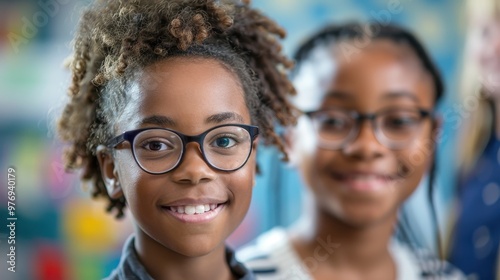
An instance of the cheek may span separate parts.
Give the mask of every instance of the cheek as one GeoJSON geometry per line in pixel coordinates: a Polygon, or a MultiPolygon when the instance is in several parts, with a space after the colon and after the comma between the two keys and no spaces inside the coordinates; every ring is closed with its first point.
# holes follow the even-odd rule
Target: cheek
{"type": "Polygon", "coordinates": [[[256,167],[255,153],[253,153],[245,165],[240,169],[232,173],[228,174],[228,182],[229,190],[232,194],[236,205],[241,205],[245,214],[248,209],[251,199],[253,187],[255,183],[256,167]]]}
{"type": "Polygon", "coordinates": [[[131,153],[123,151],[119,151],[115,156],[115,160],[116,168],[118,173],[120,184],[123,190],[126,199],[129,204],[134,202],[137,196],[138,186],[146,181],[146,177],[150,175],[142,171],[135,161],[131,153]]]}
{"type": "Polygon", "coordinates": [[[429,137],[415,142],[410,149],[398,153],[396,157],[398,164],[398,175],[402,176],[404,180],[405,197],[407,196],[415,190],[428,170],[433,160],[434,144],[429,137]]]}

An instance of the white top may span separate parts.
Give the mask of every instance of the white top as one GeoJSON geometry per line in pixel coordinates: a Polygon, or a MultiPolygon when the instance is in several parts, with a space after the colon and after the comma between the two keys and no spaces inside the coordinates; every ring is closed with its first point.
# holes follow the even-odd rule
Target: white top
{"type": "MultiPolygon", "coordinates": [[[[330,240],[318,240],[318,248],[315,252],[314,256],[307,258],[302,262],[292,246],[286,231],[282,228],[275,228],[263,234],[256,239],[254,244],[245,247],[237,252],[237,259],[243,262],[247,267],[253,271],[259,280],[282,280],[286,279],[309,280],[314,280],[309,271],[314,271],[319,263],[326,260],[329,254],[334,252],[335,248],[339,246],[330,240]]],[[[465,279],[463,274],[446,263],[438,260],[427,253],[422,252],[414,253],[406,246],[395,240],[390,243],[389,248],[395,262],[397,270],[397,280],[445,279],[465,279]]]]}

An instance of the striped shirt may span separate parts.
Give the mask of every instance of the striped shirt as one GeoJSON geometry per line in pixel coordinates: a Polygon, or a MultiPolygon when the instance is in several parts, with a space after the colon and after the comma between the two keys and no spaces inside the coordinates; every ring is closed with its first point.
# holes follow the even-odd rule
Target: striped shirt
{"type": "MultiPolygon", "coordinates": [[[[323,249],[315,250],[315,255],[301,261],[300,257],[296,253],[293,248],[285,230],[282,228],[275,228],[258,237],[254,243],[241,249],[237,253],[237,258],[253,271],[257,279],[262,280],[313,280],[313,276],[309,272],[315,270],[319,263],[326,260],[329,254],[333,253],[339,245],[331,242],[331,240],[318,240],[318,245],[323,249]]],[[[434,279],[453,280],[466,279],[462,273],[447,263],[439,260],[423,250],[416,252],[412,251],[406,246],[399,242],[394,240],[389,244],[389,250],[395,262],[397,269],[397,280],[411,280],[434,279]]]]}

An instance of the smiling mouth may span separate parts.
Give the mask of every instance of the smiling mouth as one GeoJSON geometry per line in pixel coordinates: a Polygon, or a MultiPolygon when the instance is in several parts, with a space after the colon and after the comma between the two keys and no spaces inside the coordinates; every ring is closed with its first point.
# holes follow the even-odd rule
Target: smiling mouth
{"type": "Polygon", "coordinates": [[[333,177],[339,180],[356,180],[363,181],[376,180],[380,180],[389,181],[394,179],[390,176],[386,175],[370,174],[348,174],[332,173],[333,177]]]}
{"type": "Polygon", "coordinates": [[[218,204],[210,204],[188,205],[166,206],[161,206],[162,210],[168,214],[185,223],[201,223],[208,222],[216,218],[226,206],[226,203],[220,203],[218,204]]]}
{"type": "Polygon", "coordinates": [[[167,206],[167,208],[171,211],[181,214],[191,215],[202,214],[213,210],[217,208],[220,204],[203,204],[199,205],[195,205],[177,206],[167,206]]]}
{"type": "Polygon", "coordinates": [[[343,183],[347,188],[352,189],[358,191],[379,191],[390,187],[395,182],[395,178],[391,176],[387,175],[375,174],[345,174],[333,173],[332,176],[335,180],[343,183]]]}

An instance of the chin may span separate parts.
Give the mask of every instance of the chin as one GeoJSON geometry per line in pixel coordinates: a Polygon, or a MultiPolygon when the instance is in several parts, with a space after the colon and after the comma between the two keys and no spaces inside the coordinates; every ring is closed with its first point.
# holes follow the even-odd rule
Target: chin
{"type": "Polygon", "coordinates": [[[377,207],[361,207],[357,205],[349,205],[336,210],[330,209],[329,213],[333,218],[338,220],[343,224],[353,228],[360,229],[368,228],[374,226],[375,226],[389,222],[393,223],[391,218],[396,216],[396,214],[389,210],[379,206],[377,207]]]}
{"type": "Polygon", "coordinates": [[[386,217],[382,215],[378,215],[376,216],[372,214],[372,215],[369,216],[365,215],[360,216],[356,215],[352,215],[348,216],[345,215],[339,219],[343,222],[343,223],[350,226],[354,228],[361,229],[369,228],[383,223],[387,221],[386,217]]]}
{"type": "Polygon", "coordinates": [[[220,245],[224,246],[223,243],[219,244],[214,244],[203,242],[194,241],[187,244],[179,244],[175,250],[177,253],[186,257],[192,258],[201,257],[209,254],[215,251],[220,245]]]}

